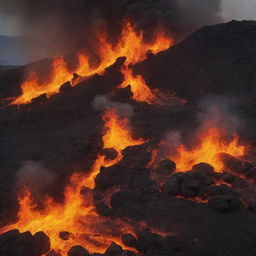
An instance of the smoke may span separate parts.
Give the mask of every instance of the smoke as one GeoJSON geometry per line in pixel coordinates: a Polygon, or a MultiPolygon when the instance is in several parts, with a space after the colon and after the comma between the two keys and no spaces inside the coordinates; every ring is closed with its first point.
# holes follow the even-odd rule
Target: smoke
{"type": "Polygon", "coordinates": [[[157,25],[161,24],[173,35],[177,38],[181,38],[186,34],[203,25],[214,23],[221,21],[219,16],[221,0],[195,0],[191,1],[183,0],[80,0],[43,0],[45,1],[36,0],[32,1],[28,0],[0,0],[0,15],[11,15],[20,25],[21,29],[20,34],[24,34],[24,50],[34,58],[38,58],[66,53],[70,53],[85,48],[90,51],[94,51],[97,40],[94,32],[106,30],[110,41],[115,42],[121,31],[123,19],[130,19],[137,29],[143,29],[146,40],[149,40],[153,30],[157,25]]]}
{"type": "Polygon", "coordinates": [[[29,188],[29,189],[33,194],[38,196],[43,195],[53,186],[56,178],[53,173],[52,173],[46,169],[43,165],[37,162],[32,161],[28,161],[23,163],[22,167],[18,170],[16,178],[17,178],[17,187],[21,189],[25,187],[29,188]]]}
{"type": "Polygon", "coordinates": [[[112,102],[108,100],[105,96],[96,96],[93,102],[93,106],[95,110],[104,111],[104,112],[110,109],[112,109],[116,110],[120,118],[130,118],[133,114],[133,109],[129,104],[125,103],[112,102]]]}
{"type": "Polygon", "coordinates": [[[242,128],[243,124],[242,118],[238,114],[236,110],[236,105],[239,104],[237,99],[228,98],[224,96],[213,96],[211,97],[207,97],[202,100],[199,104],[200,110],[197,116],[198,120],[201,125],[199,130],[204,130],[210,127],[215,127],[227,131],[231,134],[238,131],[242,128]]]}

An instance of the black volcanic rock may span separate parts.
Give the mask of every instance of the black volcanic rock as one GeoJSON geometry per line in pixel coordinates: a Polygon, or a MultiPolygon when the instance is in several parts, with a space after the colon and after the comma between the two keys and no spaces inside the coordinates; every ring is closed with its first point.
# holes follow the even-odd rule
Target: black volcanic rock
{"type": "Polygon", "coordinates": [[[170,49],[146,60],[136,66],[137,73],[142,74],[148,84],[154,88],[168,88],[175,92],[179,97],[192,100],[204,95],[215,94],[225,94],[239,96],[254,93],[254,86],[256,82],[256,75],[254,71],[254,66],[256,65],[256,61],[254,57],[256,53],[255,43],[256,37],[256,22],[252,21],[245,21],[241,22],[233,21],[228,23],[212,26],[206,26],[194,33],[182,42],[170,49]]]}
{"type": "Polygon", "coordinates": [[[86,249],[81,246],[77,245],[78,246],[74,246],[69,250],[67,255],[70,256],[90,256],[90,255],[86,249]]]}
{"type": "Polygon", "coordinates": [[[43,232],[39,232],[34,235],[34,236],[29,232],[20,233],[18,230],[12,230],[8,232],[1,235],[0,236],[0,254],[3,256],[8,256],[12,255],[17,256],[24,256],[22,255],[31,256],[40,256],[46,253],[50,250],[50,241],[48,237],[43,232]]]}

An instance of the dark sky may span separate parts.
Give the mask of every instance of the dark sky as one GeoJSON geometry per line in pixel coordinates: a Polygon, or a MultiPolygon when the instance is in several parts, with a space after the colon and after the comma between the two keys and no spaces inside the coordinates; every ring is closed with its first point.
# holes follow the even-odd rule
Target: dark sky
{"type": "MultiPolygon", "coordinates": [[[[222,17],[227,21],[233,19],[241,20],[246,19],[256,19],[256,0],[222,0],[222,17]]],[[[19,33],[19,21],[17,20],[13,17],[0,15],[0,34],[9,35],[14,35],[19,33]]]]}

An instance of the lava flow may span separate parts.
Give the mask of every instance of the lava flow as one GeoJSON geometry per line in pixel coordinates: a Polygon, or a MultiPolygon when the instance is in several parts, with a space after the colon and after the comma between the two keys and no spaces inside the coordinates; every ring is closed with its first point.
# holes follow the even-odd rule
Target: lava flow
{"type": "MultiPolygon", "coordinates": [[[[131,22],[125,22],[123,29],[117,44],[113,45],[112,43],[108,42],[106,32],[97,33],[98,37],[98,43],[97,50],[101,64],[94,66],[90,65],[90,57],[82,53],[78,53],[78,67],[71,72],[68,68],[64,58],[60,57],[53,59],[51,75],[48,79],[48,82],[40,83],[37,75],[35,72],[31,72],[21,86],[22,94],[11,103],[14,104],[23,104],[30,103],[32,99],[46,93],[48,97],[59,92],[60,86],[69,80],[74,87],[78,81],[72,80],[74,72],[78,74],[85,79],[97,73],[103,73],[105,69],[114,63],[118,57],[126,56],[125,69],[127,69],[131,65],[143,60],[147,58],[147,54],[150,50],[154,54],[167,49],[173,44],[173,40],[169,36],[164,33],[163,29],[159,28],[154,35],[154,40],[150,42],[145,42],[143,38],[143,31],[137,33],[130,23],[131,22]]],[[[141,89],[138,87],[141,86],[141,82],[137,83],[132,82],[131,85],[134,97],[137,101],[137,96],[145,89],[146,85],[141,89]]],[[[144,96],[145,100],[148,102],[152,96],[144,96]]],[[[146,92],[150,94],[150,89],[146,88],[146,92]]],[[[138,96],[139,101],[144,99],[138,96]]],[[[137,81],[140,78],[136,78],[137,81]]]]}
{"type": "Polygon", "coordinates": [[[71,247],[78,244],[83,246],[92,252],[104,252],[111,243],[113,241],[120,243],[119,236],[126,232],[132,232],[131,228],[128,224],[122,223],[114,222],[98,215],[94,208],[92,190],[94,187],[94,178],[99,173],[101,166],[109,166],[114,164],[122,158],[121,152],[125,147],[141,144],[144,142],[142,139],[134,140],[130,132],[128,120],[119,118],[117,111],[109,109],[103,117],[105,124],[105,133],[103,137],[104,148],[113,148],[119,153],[115,160],[107,161],[104,156],[99,156],[96,160],[89,177],[79,174],[73,174],[70,180],[70,184],[66,188],[64,194],[65,199],[63,204],[56,203],[51,198],[47,198],[44,203],[44,210],[37,209],[36,205],[33,201],[33,196],[28,189],[23,190],[23,195],[19,200],[19,205],[18,222],[5,227],[1,230],[1,233],[12,229],[17,229],[21,232],[29,231],[33,234],[39,231],[43,231],[49,236],[51,243],[51,248],[60,254],[65,255],[71,247]],[[59,236],[60,232],[68,232],[68,240],[62,240],[59,236]]]}
{"type": "Polygon", "coordinates": [[[177,166],[177,170],[181,171],[185,171],[190,170],[192,166],[201,162],[207,163],[214,167],[215,171],[218,172],[222,171],[224,166],[220,158],[219,160],[218,154],[222,153],[226,153],[234,157],[239,158],[245,156],[245,147],[239,143],[239,138],[235,133],[232,137],[232,141],[227,141],[218,128],[213,127],[206,130],[205,132],[201,133],[197,141],[197,145],[192,148],[188,148],[184,145],[179,146],[175,155],[169,157],[175,162],[177,166]]]}

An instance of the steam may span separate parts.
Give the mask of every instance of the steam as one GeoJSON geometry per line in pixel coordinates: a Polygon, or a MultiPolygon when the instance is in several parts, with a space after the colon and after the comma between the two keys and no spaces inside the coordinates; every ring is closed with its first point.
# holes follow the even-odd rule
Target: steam
{"type": "Polygon", "coordinates": [[[130,118],[133,114],[133,109],[129,104],[125,103],[112,102],[107,99],[106,96],[96,96],[93,102],[93,106],[95,110],[104,111],[104,112],[110,109],[112,109],[116,110],[119,115],[120,118],[130,118]]]}
{"type": "Polygon", "coordinates": [[[56,178],[53,173],[52,173],[48,170],[40,163],[32,161],[28,161],[23,163],[22,167],[18,170],[16,178],[17,178],[17,184],[18,188],[22,188],[26,187],[35,195],[42,195],[49,189],[53,186],[56,178]]]}
{"type": "Polygon", "coordinates": [[[235,109],[237,104],[238,104],[237,99],[233,99],[222,96],[217,96],[213,97],[207,97],[202,100],[199,104],[200,108],[197,118],[201,124],[201,125],[199,130],[206,129],[210,127],[214,127],[218,128],[223,129],[231,133],[236,132],[240,130],[243,124],[241,117],[236,113],[235,109]]]}
{"type": "Polygon", "coordinates": [[[24,35],[24,50],[34,58],[39,58],[66,53],[71,53],[78,50],[85,49],[89,51],[95,51],[95,44],[97,40],[95,36],[95,31],[107,30],[110,40],[114,43],[120,34],[123,20],[130,19],[137,29],[142,29],[145,35],[145,39],[149,40],[152,35],[152,31],[160,24],[174,36],[178,39],[191,32],[202,25],[216,23],[222,21],[219,15],[220,11],[221,0],[195,0],[191,1],[183,0],[122,0],[78,0],[74,1],[70,0],[47,0],[43,1],[37,0],[33,1],[27,0],[0,0],[0,15],[11,15],[20,25],[20,34],[24,35]]]}

